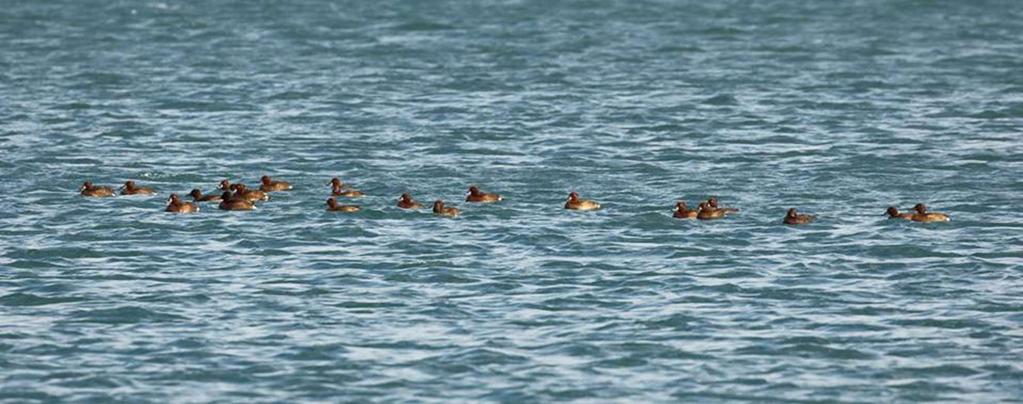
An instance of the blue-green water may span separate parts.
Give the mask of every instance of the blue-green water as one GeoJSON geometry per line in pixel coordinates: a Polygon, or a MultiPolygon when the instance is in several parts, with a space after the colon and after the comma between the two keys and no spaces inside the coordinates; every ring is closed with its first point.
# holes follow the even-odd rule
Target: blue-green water
{"type": "Polygon", "coordinates": [[[405,401],[616,401],[823,400],[867,402],[933,400],[988,402],[1023,397],[1023,165],[1023,7],[1019,1],[429,1],[385,2],[21,1],[0,1],[0,398],[6,401],[405,401]],[[161,213],[167,193],[211,188],[223,177],[253,183],[264,173],[290,181],[297,187],[250,213],[222,212],[210,205],[193,217],[161,213]],[[670,216],[676,198],[695,202],[714,194],[741,214],[712,223],[677,221],[670,216]],[[128,178],[159,189],[161,196],[84,200],[75,191],[84,179],[115,186],[128,178]],[[369,194],[357,215],[326,214],[327,181],[336,174],[369,194]],[[950,224],[890,223],[881,216],[889,204],[907,209],[918,201],[952,215],[950,224]],[[464,209],[455,221],[392,207],[403,190],[426,202],[443,197],[464,209]],[[506,196],[500,205],[468,206],[460,201],[469,183],[506,196]],[[560,207],[570,189],[604,204],[596,213],[566,212],[560,207]],[[779,225],[788,207],[819,214],[818,222],[800,229],[779,225]]]}

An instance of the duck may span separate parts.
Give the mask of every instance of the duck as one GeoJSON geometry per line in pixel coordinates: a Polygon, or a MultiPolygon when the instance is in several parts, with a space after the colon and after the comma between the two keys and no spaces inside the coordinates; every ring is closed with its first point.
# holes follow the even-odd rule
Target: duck
{"type": "Polygon", "coordinates": [[[231,185],[231,187],[234,191],[234,195],[241,199],[243,199],[251,202],[262,201],[268,201],[270,198],[268,194],[264,192],[256,190],[248,190],[244,184],[236,183],[231,185]]]}
{"type": "Polygon", "coordinates": [[[85,181],[79,190],[81,195],[87,197],[110,197],[115,196],[114,190],[110,187],[106,186],[100,186],[94,185],[89,181],[85,181]]]}
{"type": "Polygon", "coordinates": [[[465,201],[468,202],[489,203],[502,201],[504,199],[501,195],[494,193],[485,193],[480,190],[477,186],[470,186],[466,195],[465,201]]]}
{"type": "Polygon", "coordinates": [[[586,199],[580,199],[578,193],[573,191],[569,195],[567,200],[564,206],[565,209],[574,210],[595,210],[600,209],[601,205],[594,201],[586,199]]]}
{"type": "Polygon", "coordinates": [[[457,207],[446,207],[442,200],[436,200],[433,205],[433,211],[436,215],[448,217],[455,217],[459,215],[460,211],[457,207]]]}
{"type": "Polygon", "coordinates": [[[697,218],[702,220],[706,220],[719,219],[725,217],[726,213],[724,209],[716,209],[710,206],[708,202],[700,202],[697,218]]]}
{"type": "Polygon", "coordinates": [[[266,192],[285,191],[294,189],[291,184],[285,181],[273,181],[268,175],[263,175],[261,179],[260,191],[266,192]]]}
{"type": "Polygon", "coordinates": [[[342,212],[351,213],[360,211],[360,206],[356,205],[339,205],[336,199],[332,197],[327,200],[326,204],[327,206],[327,211],[336,212],[342,212]]]}
{"type": "Polygon", "coordinates": [[[337,177],[335,177],[329,182],[332,187],[331,195],[351,198],[355,198],[362,197],[366,194],[353,188],[345,189],[346,185],[337,177]]]}
{"type": "Polygon", "coordinates": [[[678,201],[674,209],[673,217],[683,219],[693,219],[697,218],[698,212],[697,210],[690,210],[688,209],[685,201],[678,201]]]}
{"type": "Polygon", "coordinates": [[[715,197],[710,197],[707,201],[708,207],[712,209],[719,210],[723,211],[725,214],[736,213],[740,210],[736,208],[724,207],[719,207],[718,203],[718,199],[715,197]]]}
{"type": "Polygon", "coordinates": [[[398,200],[397,207],[404,209],[419,209],[423,207],[421,204],[413,199],[412,198],[409,193],[403,193],[398,200]]]}
{"type": "Polygon", "coordinates": [[[195,202],[218,202],[222,199],[220,195],[213,194],[209,194],[203,195],[200,189],[197,188],[190,191],[189,196],[191,196],[195,202]]]}
{"type": "Polygon", "coordinates": [[[128,180],[122,187],[121,195],[153,195],[157,193],[152,188],[146,187],[137,187],[134,181],[128,180]]]}
{"type": "Polygon", "coordinates": [[[221,201],[218,206],[221,210],[252,210],[256,209],[255,205],[251,202],[245,199],[239,198],[234,198],[230,192],[225,191],[221,196],[221,201]]]}
{"type": "Polygon", "coordinates": [[[176,193],[172,193],[167,201],[168,203],[165,210],[166,212],[181,213],[195,213],[199,211],[199,208],[197,204],[182,201],[176,193]]]}
{"type": "Polygon", "coordinates": [[[916,212],[911,217],[911,221],[924,222],[929,222],[950,221],[950,217],[947,214],[935,212],[928,212],[926,207],[923,203],[919,203],[914,206],[913,210],[916,212]]]}
{"type": "Polygon", "coordinates": [[[808,214],[799,214],[795,208],[790,208],[787,212],[783,220],[784,224],[792,225],[796,225],[807,224],[815,220],[817,216],[808,214]]]}
{"type": "Polygon", "coordinates": [[[232,186],[231,182],[227,179],[223,179],[225,180],[221,180],[217,188],[223,191],[232,191],[231,184],[232,186]]]}
{"type": "Polygon", "coordinates": [[[893,206],[887,207],[886,213],[889,217],[888,218],[889,220],[894,219],[900,219],[911,220],[913,215],[912,213],[900,213],[898,209],[893,206]]]}

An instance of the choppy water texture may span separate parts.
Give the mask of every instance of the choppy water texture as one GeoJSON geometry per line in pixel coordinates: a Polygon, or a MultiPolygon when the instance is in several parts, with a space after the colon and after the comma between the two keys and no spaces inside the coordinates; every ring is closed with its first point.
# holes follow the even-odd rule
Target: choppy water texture
{"type": "Polygon", "coordinates": [[[1023,3],[1016,1],[423,1],[395,2],[13,1],[0,8],[0,397],[12,401],[300,401],[304,400],[701,401],[760,399],[862,401],[944,400],[986,402],[1023,397],[1023,220],[1018,215],[1023,184],[1023,3]],[[253,182],[264,173],[292,181],[297,187],[250,213],[226,213],[208,206],[196,216],[162,214],[166,194],[201,187],[208,192],[222,177],[253,182]],[[699,200],[711,195],[743,212],[715,223],[681,222],[669,216],[675,199],[699,200]],[[336,174],[368,193],[357,215],[325,214],[326,182],[336,174]],[[114,186],[129,178],[159,189],[161,196],[84,200],[74,191],[85,179],[114,186]],[[404,190],[427,202],[441,197],[464,208],[462,217],[449,220],[393,208],[394,198],[404,190]],[[951,224],[885,222],[882,212],[890,203],[907,209],[918,201],[953,215],[951,224]],[[507,196],[501,204],[469,207],[460,200],[469,183],[507,196]],[[567,213],[560,206],[571,189],[605,204],[597,213],[567,213]],[[788,207],[819,214],[819,222],[801,229],[779,225],[788,207]]]}

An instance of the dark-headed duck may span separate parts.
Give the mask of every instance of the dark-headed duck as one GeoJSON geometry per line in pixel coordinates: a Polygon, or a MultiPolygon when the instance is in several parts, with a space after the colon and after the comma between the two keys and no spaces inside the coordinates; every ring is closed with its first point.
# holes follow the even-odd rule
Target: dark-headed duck
{"type": "Polygon", "coordinates": [[[674,209],[673,217],[677,218],[688,219],[693,219],[697,218],[698,212],[697,210],[690,210],[688,209],[685,201],[678,201],[674,209]]]}
{"type": "Polygon", "coordinates": [[[115,195],[114,191],[111,187],[105,186],[99,186],[95,185],[88,181],[85,181],[78,191],[80,191],[80,195],[88,197],[110,197],[115,195]]]}
{"type": "Polygon", "coordinates": [[[327,207],[327,211],[336,212],[343,212],[350,213],[359,211],[360,207],[357,205],[340,205],[334,197],[328,199],[326,203],[327,207]]]}
{"type": "Polygon", "coordinates": [[[422,205],[411,197],[409,193],[403,193],[398,200],[397,207],[404,209],[418,209],[422,208],[422,205]]]}
{"type": "Polygon", "coordinates": [[[332,189],[331,195],[350,198],[354,198],[363,197],[365,194],[362,192],[352,188],[344,189],[348,186],[342,182],[338,177],[334,177],[330,182],[332,189]]]}
{"type": "Polygon", "coordinates": [[[465,202],[475,202],[486,203],[502,201],[504,199],[501,195],[494,193],[485,193],[481,191],[478,187],[474,186],[470,186],[466,195],[465,202]]]}
{"type": "Polygon", "coordinates": [[[219,189],[223,191],[232,191],[231,185],[232,185],[228,179],[223,179],[225,180],[220,181],[218,186],[218,190],[219,189]]]}
{"type": "Polygon", "coordinates": [[[808,214],[798,214],[796,208],[790,208],[787,212],[786,216],[783,220],[784,223],[790,225],[796,225],[807,224],[815,220],[816,216],[808,214]]]}
{"type": "Polygon", "coordinates": [[[459,208],[451,207],[445,207],[443,200],[436,200],[433,205],[433,211],[436,215],[448,217],[456,217],[460,212],[459,208]]]}
{"type": "Polygon", "coordinates": [[[144,187],[137,187],[134,181],[128,180],[122,187],[121,195],[153,195],[157,193],[152,188],[144,187]]]}
{"type": "Polygon", "coordinates": [[[951,219],[947,214],[935,212],[928,212],[926,207],[923,203],[918,203],[913,208],[915,212],[911,217],[911,220],[921,222],[929,222],[948,221],[951,219]]]}
{"type": "Polygon", "coordinates": [[[234,191],[234,196],[238,199],[243,199],[251,202],[262,201],[266,201],[270,199],[269,195],[264,192],[256,190],[248,190],[245,185],[240,183],[231,184],[231,187],[234,191]]]}
{"type": "Polygon", "coordinates": [[[573,191],[574,192],[570,192],[569,196],[564,206],[565,209],[576,210],[595,210],[600,209],[600,204],[594,201],[586,199],[580,199],[578,193],[573,191]]]}
{"type": "Polygon", "coordinates": [[[189,194],[193,199],[194,201],[199,202],[218,202],[222,200],[222,198],[220,195],[212,194],[203,195],[199,189],[193,189],[189,194]]]}
{"type": "Polygon", "coordinates": [[[726,214],[724,210],[720,209],[716,209],[710,206],[708,202],[702,202],[699,206],[699,210],[697,216],[698,219],[705,220],[718,219],[723,218],[726,214]]]}
{"type": "Polygon", "coordinates": [[[912,219],[913,214],[909,213],[900,213],[898,209],[893,206],[887,207],[886,213],[889,217],[889,219],[903,219],[908,220],[912,219]]]}
{"type": "Polygon", "coordinates": [[[718,199],[715,197],[710,197],[707,201],[708,207],[715,210],[719,210],[726,214],[735,213],[739,212],[739,209],[735,208],[725,207],[719,207],[718,203],[718,199]]]}
{"type": "Polygon", "coordinates": [[[256,208],[253,203],[245,199],[239,198],[234,198],[230,192],[224,192],[221,196],[222,199],[218,207],[223,210],[252,210],[256,208]]]}
{"type": "Polygon", "coordinates": [[[195,213],[199,211],[199,207],[194,203],[185,202],[181,200],[177,194],[172,193],[167,201],[168,203],[165,210],[166,212],[181,213],[195,213]]]}
{"type": "Polygon", "coordinates": [[[270,192],[290,190],[294,188],[287,182],[285,181],[273,181],[268,175],[263,175],[261,178],[260,190],[264,192],[270,192]]]}

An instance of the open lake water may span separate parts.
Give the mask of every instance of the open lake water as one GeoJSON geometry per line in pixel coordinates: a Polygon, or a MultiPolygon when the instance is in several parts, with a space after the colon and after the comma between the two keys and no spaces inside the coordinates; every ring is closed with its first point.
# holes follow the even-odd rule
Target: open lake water
{"type": "Polygon", "coordinates": [[[216,1],[5,1],[0,5],[0,400],[13,402],[318,401],[705,401],[766,400],[876,402],[929,400],[988,402],[1023,398],[1023,2],[1017,1],[216,1]],[[265,173],[295,184],[252,212],[223,212],[208,204],[195,216],[162,213],[168,193],[212,188],[223,178],[254,184],[265,173]],[[718,222],[681,221],[670,217],[676,199],[695,204],[711,195],[742,212],[718,222]],[[323,210],[333,175],[368,193],[358,214],[330,214],[323,210]],[[84,180],[117,186],[130,178],[160,191],[157,197],[81,198],[76,191],[84,180]],[[394,208],[395,198],[406,190],[425,204],[441,198],[464,209],[456,220],[394,208]],[[951,223],[885,221],[887,205],[908,209],[918,201],[952,216],[951,223]],[[604,204],[599,212],[567,212],[561,206],[572,189],[604,204]],[[461,200],[470,183],[507,198],[499,204],[467,205],[461,200]],[[812,225],[794,228],[779,224],[788,207],[820,215],[812,225]]]}

